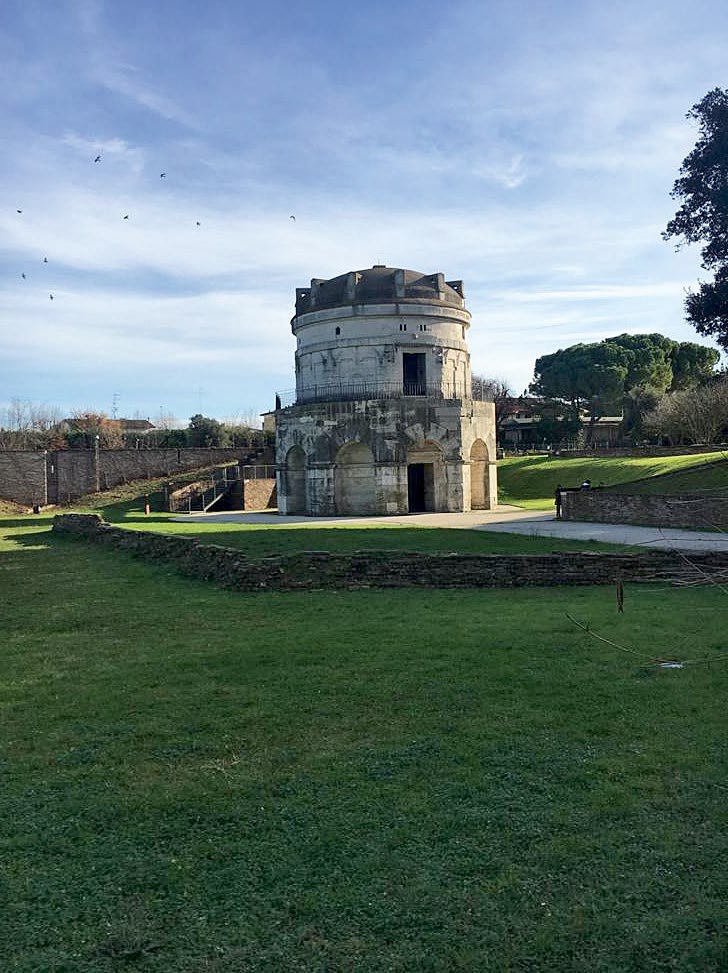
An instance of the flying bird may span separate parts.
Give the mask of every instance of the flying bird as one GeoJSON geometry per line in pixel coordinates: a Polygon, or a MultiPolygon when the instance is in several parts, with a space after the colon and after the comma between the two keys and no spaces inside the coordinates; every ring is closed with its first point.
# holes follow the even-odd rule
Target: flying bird
{"type": "Polygon", "coordinates": [[[43,258],[43,263],[48,263],[48,258],[46,257],[43,258]]]}
{"type": "Polygon", "coordinates": [[[296,220],[296,219],[295,215],[292,215],[288,218],[295,222],[296,220]]]}
{"type": "Polygon", "coordinates": [[[23,211],[21,209],[17,209],[16,211],[18,214],[22,214],[23,211]]]}
{"type": "Polygon", "coordinates": [[[26,275],[23,271],[21,274],[22,279],[26,279],[26,275]]]}
{"type": "Polygon", "coordinates": [[[160,172],[160,178],[166,178],[166,172],[162,172],[161,174],[160,172]]]}
{"type": "Polygon", "coordinates": [[[53,294],[49,294],[49,296],[50,300],[54,300],[54,296],[53,294]]]}
{"type": "Polygon", "coordinates": [[[128,220],[129,219],[129,215],[128,214],[123,217],[124,220],[128,220]]]}
{"type": "Polygon", "coordinates": [[[97,155],[94,159],[94,163],[99,163],[101,160],[101,155],[97,155]]]}
{"type": "Polygon", "coordinates": [[[201,226],[201,222],[200,221],[196,221],[196,226],[201,226]]]}

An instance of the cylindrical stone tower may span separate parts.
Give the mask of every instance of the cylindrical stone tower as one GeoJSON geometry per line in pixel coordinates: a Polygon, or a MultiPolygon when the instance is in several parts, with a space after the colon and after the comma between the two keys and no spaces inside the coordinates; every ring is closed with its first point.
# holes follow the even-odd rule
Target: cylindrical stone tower
{"type": "Polygon", "coordinates": [[[296,313],[290,325],[297,340],[295,402],[276,411],[279,512],[286,514],[300,513],[321,515],[394,514],[426,510],[453,512],[496,505],[494,404],[473,401],[466,335],[471,316],[464,306],[462,281],[445,281],[441,273],[426,275],[376,264],[372,269],[347,273],[329,280],[313,279],[310,287],[296,290],[296,313]]]}

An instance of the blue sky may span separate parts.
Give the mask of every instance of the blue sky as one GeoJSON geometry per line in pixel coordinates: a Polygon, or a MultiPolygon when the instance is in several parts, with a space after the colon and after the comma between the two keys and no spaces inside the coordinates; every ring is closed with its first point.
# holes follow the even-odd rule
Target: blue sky
{"type": "Polygon", "coordinates": [[[429,2],[249,2],[168,0],[5,0],[0,31],[1,185],[0,234],[0,413],[13,398],[56,406],[62,413],[91,408],[121,415],[244,418],[272,407],[275,392],[294,386],[291,327],[295,287],[379,262],[462,279],[473,320],[469,338],[474,373],[506,378],[518,393],[530,382],[536,357],[575,343],[627,332],[659,331],[680,340],[701,340],[683,318],[683,291],[700,277],[698,249],[676,250],[659,235],[677,206],[668,193],[697,132],[684,115],[711,87],[728,85],[728,5],[721,0],[618,2],[520,0],[429,2]]]}

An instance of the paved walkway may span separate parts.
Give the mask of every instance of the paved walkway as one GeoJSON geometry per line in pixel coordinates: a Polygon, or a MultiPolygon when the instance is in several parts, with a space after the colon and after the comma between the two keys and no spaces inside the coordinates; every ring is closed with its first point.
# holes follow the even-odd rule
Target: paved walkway
{"type": "Polygon", "coordinates": [[[555,520],[554,513],[540,513],[502,504],[494,511],[479,511],[459,514],[441,513],[428,513],[381,517],[317,517],[283,516],[273,513],[244,513],[226,512],[181,516],[173,519],[183,522],[256,524],[277,527],[301,526],[306,527],[350,527],[354,526],[401,527],[435,527],[483,530],[543,537],[557,537],[578,540],[591,540],[648,548],[660,548],[696,551],[728,551],[728,534],[668,528],[657,528],[555,520]]]}

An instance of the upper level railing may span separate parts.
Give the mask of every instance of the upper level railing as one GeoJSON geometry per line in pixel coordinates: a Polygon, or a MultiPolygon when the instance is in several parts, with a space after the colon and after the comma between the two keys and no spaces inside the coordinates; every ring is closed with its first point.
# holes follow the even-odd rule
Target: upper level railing
{"type": "Polygon", "coordinates": [[[284,408],[290,406],[318,402],[337,402],[370,399],[391,399],[405,396],[426,397],[445,400],[466,398],[466,393],[462,383],[450,384],[443,384],[399,382],[361,382],[357,383],[342,383],[319,385],[277,392],[277,407],[284,408]]]}

